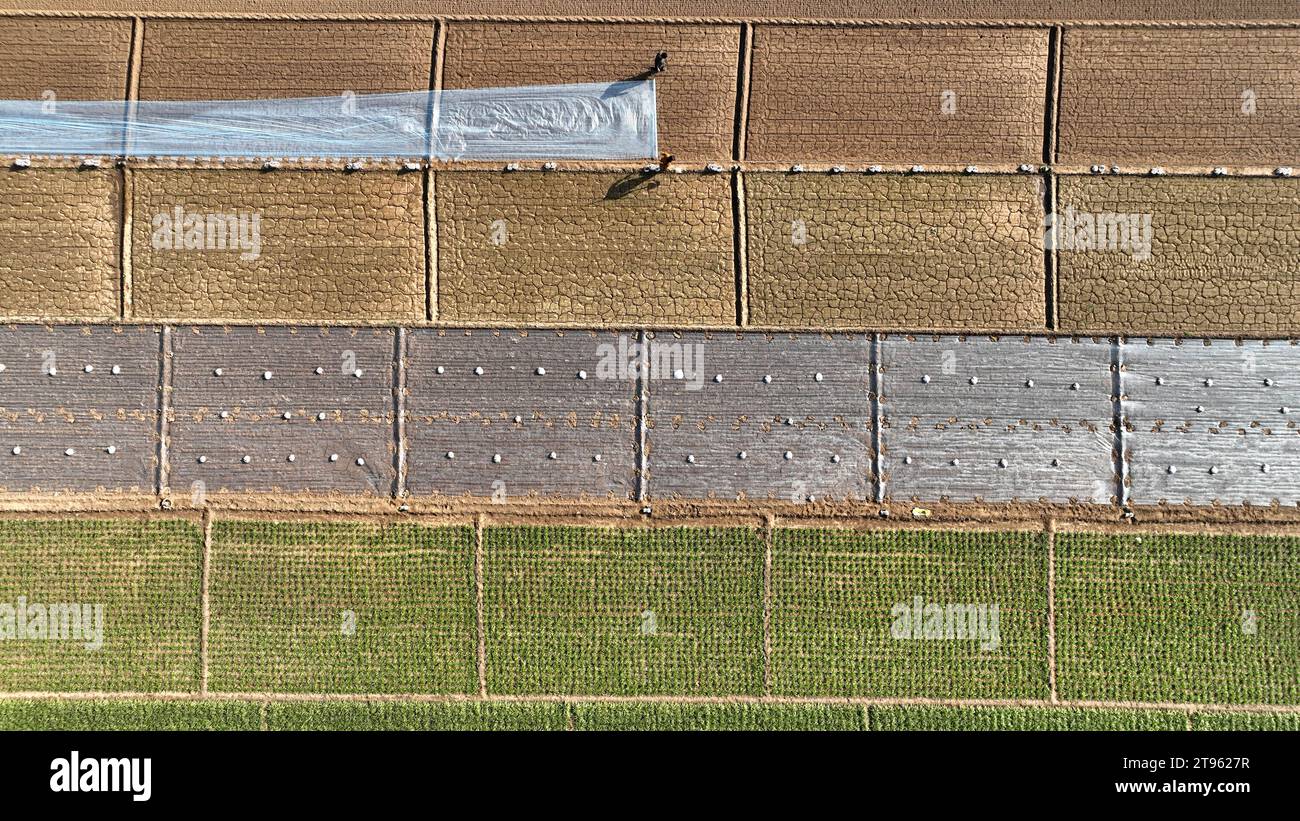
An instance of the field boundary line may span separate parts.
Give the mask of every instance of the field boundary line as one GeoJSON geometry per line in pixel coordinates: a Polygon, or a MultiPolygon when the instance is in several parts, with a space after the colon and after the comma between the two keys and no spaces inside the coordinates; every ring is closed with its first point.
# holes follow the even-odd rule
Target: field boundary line
{"type": "MultiPolygon", "coordinates": [[[[637,367],[636,391],[637,411],[635,448],[636,468],[635,500],[644,505],[648,500],[648,441],[649,385],[645,367],[637,367]]],[[[645,352],[645,346],[649,343],[648,332],[639,329],[636,333],[640,351],[645,352]]]]}
{"type": "Polygon", "coordinates": [[[758,531],[763,527],[763,514],[751,512],[733,515],[719,514],[692,516],[659,515],[649,516],[634,512],[623,516],[602,512],[583,513],[546,511],[515,510],[498,513],[484,511],[488,527],[505,526],[537,526],[546,525],[609,528],[635,530],[692,527],[723,527],[740,528],[758,531]]]}
{"type": "MultiPolygon", "coordinates": [[[[1047,58],[1044,109],[1044,128],[1041,161],[1044,165],[1042,176],[1044,191],[1045,219],[1053,219],[1058,205],[1057,175],[1054,166],[1058,155],[1059,125],[1059,110],[1064,46],[1063,27],[1055,24],[1047,33],[1047,58]]],[[[1058,274],[1059,258],[1055,247],[1044,247],[1044,276],[1045,324],[1050,331],[1060,327],[1059,306],[1059,278],[1058,274]]]]}
{"type": "Polygon", "coordinates": [[[628,321],[553,321],[483,320],[397,321],[385,319],[315,317],[311,318],[266,317],[243,320],[188,316],[154,316],[124,321],[88,320],[83,316],[57,315],[6,315],[2,321],[6,324],[32,324],[79,327],[90,325],[143,328],[160,328],[166,326],[192,326],[198,329],[255,328],[262,327],[324,329],[394,329],[400,326],[412,329],[504,332],[526,330],[530,332],[547,331],[633,333],[643,330],[666,333],[709,334],[802,334],[810,336],[831,336],[878,333],[883,337],[964,336],[968,338],[1028,338],[1032,340],[1060,341],[1113,338],[1119,333],[1126,339],[1195,343],[1207,341],[1239,342],[1252,341],[1281,345],[1300,341],[1300,333],[1224,332],[1132,332],[1103,327],[1060,330],[1021,326],[974,326],[956,330],[951,327],[848,324],[822,327],[803,324],[760,323],[741,329],[734,324],[628,321]]]}
{"type": "Polygon", "coordinates": [[[0,521],[18,521],[41,522],[92,518],[107,521],[182,521],[201,528],[202,510],[198,509],[163,510],[159,508],[157,496],[152,494],[147,497],[141,496],[133,497],[133,501],[145,504],[147,499],[147,507],[130,507],[102,510],[92,510],[69,508],[63,511],[37,510],[26,510],[10,508],[0,509],[0,521]]]}
{"type": "Polygon", "coordinates": [[[1056,24],[1048,31],[1048,57],[1045,108],[1045,125],[1042,161],[1050,167],[1055,163],[1059,154],[1059,114],[1063,72],[1064,44],[1064,26],[1056,24]]]}
{"type": "Polygon", "coordinates": [[[752,78],[752,66],[754,31],[754,23],[744,22],[740,24],[737,74],[736,105],[734,121],[733,150],[733,159],[738,162],[744,161],[747,154],[747,135],[752,78]]]}
{"type": "MultiPolygon", "coordinates": [[[[133,299],[132,244],[134,189],[133,169],[123,162],[121,167],[120,208],[118,227],[121,232],[119,244],[119,318],[130,321],[134,316],[133,299]]],[[[134,101],[138,100],[145,24],[141,16],[132,16],[131,23],[124,99],[128,106],[134,101]]],[[[129,152],[131,136],[129,132],[123,135],[123,155],[129,152]]]]}
{"type": "Polygon", "coordinates": [[[868,400],[872,421],[871,444],[872,452],[871,467],[873,474],[872,481],[875,504],[884,505],[886,496],[883,454],[883,400],[881,392],[883,381],[881,377],[881,361],[883,350],[881,333],[873,333],[870,346],[868,384],[868,400]]]}
{"type": "Polygon", "coordinates": [[[1122,337],[1116,336],[1112,343],[1112,379],[1114,434],[1113,454],[1115,478],[1117,483],[1116,499],[1120,507],[1127,511],[1131,504],[1131,492],[1126,449],[1127,445],[1124,385],[1124,342],[1122,337]]]}
{"type": "Polygon", "coordinates": [[[169,449],[170,427],[170,417],[172,410],[172,341],[171,326],[163,326],[160,331],[159,350],[159,391],[158,406],[159,418],[157,426],[158,438],[157,454],[158,460],[156,493],[159,498],[170,495],[170,458],[169,449]]]}
{"type": "Polygon", "coordinates": [[[128,102],[138,100],[139,96],[140,78],[143,55],[143,41],[145,34],[145,18],[141,15],[133,15],[131,19],[132,25],[129,49],[126,81],[125,98],[128,102]]]}
{"type": "Polygon", "coordinates": [[[684,527],[714,524],[760,528],[767,513],[775,515],[781,528],[887,532],[921,530],[984,533],[1040,533],[1045,515],[1054,517],[1058,533],[1086,533],[1120,535],[1190,535],[1300,538],[1300,525],[1292,509],[1245,507],[1235,510],[1205,506],[1166,511],[1183,517],[1156,518],[1162,511],[1144,506],[1134,509],[1135,516],[1118,520],[1118,507],[1074,512],[1066,505],[977,507],[950,503],[937,507],[931,519],[913,519],[904,504],[893,503],[886,508],[856,502],[851,509],[795,510],[791,504],[659,499],[652,516],[641,513],[647,505],[632,499],[609,502],[594,499],[514,500],[506,503],[431,497],[408,497],[399,504],[388,495],[341,498],[309,494],[301,496],[208,493],[205,505],[192,504],[187,496],[160,499],[153,478],[147,491],[104,494],[70,492],[65,495],[38,493],[0,494],[0,518],[43,518],[173,516],[198,520],[205,506],[224,517],[257,520],[395,522],[417,520],[426,524],[470,524],[479,512],[501,524],[548,524],[629,528],[684,527]]]}
{"type": "MultiPolygon", "coordinates": [[[[1060,325],[1059,292],[1059,278],[1058,274],[1059,258],[1058,251],[1053,242],[1051,247],[1045,247],[1043,253],[1045,325],[1049,332],[1057,333],[1060,325]]],[[[1043,186],[1044,219],[1052,218],[1055,225],[1055,215],[1058,205],[1058,179],[1055,172],[1050,170],[1040,176],[1043,186]]]]}
{"type": "MultiPolygon", "coordinates": [[[[439,313],[438,298],[438,271],[439,259],[436,193],[436,177],[430,164],[422,170],[423,194],[423,212],[425,236],[425,319],[430,322],[437,321],[439,313]]],[[[440,116],[440,101],[436,93],[442,89],[446,46],[447,24],[440,20],[435,22],[430,60],[429,89],[435,93],[428,114],[428,129],[430,136],[429,153],[433,156],[433,139],[440,116]]]]}
{"type": "Polygon", "coordinates": [[[407,331],[405,327],[398,327],[396,332],[393,394],[394,398],[395,472],[393,487],[393,497],[400,502],[407,495],[407,478],[408,464],[406,418],[406,405],[407,371],[406,367],[407,331]]]}
{"type": "MultiPolygon", "coordinates": [[[[1207,536],[1300,537],[1300,524],[1292,521],[1235,521],[1207,518],[1171,521],[1147,520],[1128,521],[1102,520],[1061,520],[1057,522],[1057,529],[1063,533],[1089,533],[1111,535],[1203,535],[1207,536]]],[[[1213,508],[1207,505],[1200,510],[1208,512],[1213,508]]]]}
{"type": "Polygon", "coordinates": [[[748,241],[746,191],[744,177],[739,165],[745,158],[747,151],[747,138],[752,70],[752,47],[754,35],[753,23],[745,22],[739,26],[736,83],[736,99],[733,123],[732,159],[736,166],[732,171],[731,190],[733,201],[733,234],[737,305],[735,313],[737,325],[742,328],[749,325],[748,241]]]}
{"type": "Polygon", "coordinates": [[[580,526],[675,527],[715,524],[761,528],[765,515],[774,514],[782,528],[888,532],[913,530],[1012,533],[1041,533],[1045,516],[1053,516],[1058,533],[1241,536],[1294,538],[1300,536],[1296,507],[1136,506],[1121,522],[1117,505],[1074,507],[1065,504],[1013,503],[999,504],[920,502],[934,507],[932,517],[918,520],[909,514],[910,503],[890,502],[883,508],[870,501],[819,504],[816,509],[803,509],[794,504],[768,500],[757,503],[746,500],[658,499],[652,515],[643,513],[649,502],[637,499],[605,500],[590,498],[529,499],[521,497],[497,504],[486,498],[422,496],[394,500],[390,494],[340,497],[323,494],[207,493],[204,504],[191,503],[188,495],[159,499],[156,470],[146,492],[0,493],[0,517],[55,518],[141,516],[189,516],[196,521],[205,506],[225,517],[260,520],[351,521],[411,521],[468,524],[481,512],[494,522],[513,524],[551,523],[580,526]]]}
{"type": "MultiPolygon", "coordinates": [[[[1072,27],[1167,29],[1297,28],[1300,24],[1294,17],[1235,17],[1228,15],[1190,14],[1182,18],[1143,19],[1100,14],[1074,17],[1063,15],[1055,17],[1025,15],[979,16],[912,15],[839,17],[833,16],[785,16],[762,13],[747,15],[704,14],[688,15],[649,12],[641,15],[621,13],[571,13],[509,14],[481,12],[448,13],[339,11],[306,12],[294,11],[252,11],[242,8],[219,10],[200,8],[183,11],[151,10],[141,16],[151,19],[314,21],[389,21],[425,23],[454,22],[549,23],[553,22],[616,23],[756,24],[820,27],[829,26],[887,28],[1047,28],[1055,24],[1072,27]]],[[[0,9],[0,17],[93,18],[129,19],[139,13],[90,6],[79,10],[55,9],[0,9]]]]}
{"type": "MultiPolygon", "coordinates": [[[[719,169],[771,176],[788,174],[792,165],[801,165],[805,173],[816,174],[837,170],[847,174],[872,173],[882,177],[903,176],[922,178],[939,176],[962,177],[1014,176],[1026,178],[1032,174],[1050,173],[1059,177],[1094,177],[1093,165],[1059,164],[1047,169],[1040,163],[987,162],[973,168],[957,163],[931,163],[914,172],[912,163],[891,162],[869,164],[857,161],[837,162],[814,158],[805,160],[734,160],[728,151],[717,155],[703,155],[672,163],[673,173],[701,177],[718,175],[719,169]]],[[[262,162],[247,158],[208,156],[178,157],[148,157],[124,156],[119,152],[102,151],[81,156],[105,159],[139,171],[261,171],[262,162]]],[[[538,159],[519,161],[517,172],[524,175],[583,173],[644,174],[648,160],[558,159],[545,161],[538,159]],[[556,162],[554,170],[544,167],[547,162],[556,162]]],[[[1204,178],[1220,167],[1224,177],[1242,179],[1275,179],[1277,166],[1244,162],[1224,166],[1187,162],[1162,165],[1166,177],[1204,178]]],[[[289,171],[345,171],[347,160],[331,157],[281,156],[282,167],[289,171]]],[[[459,159],[438,159],[435,172],[496,174],[504,170],[502,161],[459,159]]],[[[412,163],[426,167],[427,158],[413,157],[409,159],[376,158],[365,167],[370,173],[413,173],[412,163]]],[[[1150,177],[1150,164],[1110,165],[1107,173],[1112,177],[1150,177]]],[[[81,165],[63,156],[37,156],[35,168],[75,170],[81,165]]],[[[631,323],[589,321],[581,323],[550,323],[566,327],[625,326],[631,323]]],[[[1015,334],[1042,333],[1042,326],[992,329],[1015,334]]],[[[1082,335],[1101,335],[1115,332],[1118,326],[1080,329],[1082,335]]],[[[807,324],[790,328],[811,331],[827,330],[823,325],[807,324]]],[[[390,324],[392,320],[369,320],[359,316],[353,323],[390,324]]],[[[937,333],[952,333],[962,330],[946,326],[932,329],[937,333]]],[[[1220,337],[1231,338],[1249,333],[1217,332],[1220,337]]],[[[203,322],[204,317],[184,317],[185,321],[203,322]]],[[[346,320],[324,319],[311,321],[330,321],[340,325],[346,320]]],[[[892,330],[906,331],[911,329],[896,325],[892,330]]],[[[857,324],[831,328],[861,328],[857,324]]],[[[662,171],[661,165],[654,165],[655,174],[662,171]]],[[[85,318],[71,315],[70,322],[85,318]]],[[[1202,336],[1202,332],[1190,331],[1189,335],[1202,336]]],[[[287,323],[299,321],[292,318],[281,320],[287,323]]],[[[514,320],[504,319],[507,328],[514,320]]]]}
{"type": "Polygon", "coordinates": [[[444,73],[446,50],[446,42],[448,30],[448,22],[442,19],[434,20],[433,40],[430,67],[430,90],[439,91],[443,88],[444,73]]]}
{"type": "Polygon", "coordinates": [[[749,323],[748,242],[746,203],[746,192],[743,172],[736,170],[731,173],[731,191],[733,211],[733,258],[736,300],[735,321],[739,328],[747,328],[749,323]]]}
{"type": "Polygon", "coordinates": [[[485,618],[484,593],[484,521],[485,515],[480,513],[476,516],[474,525],[475,533],[474,569],[476,595],[475,600],[476,624],[476,662],[478,691],[481,698],[487,698],[485,618]]]}
{"type": "Polygon", "coordinates": [[[478,695],[466,693],[444,694],[213,692],[203,693],[179,691],[142,692],[134,691],[24,691],[0,692],[0,700],[84,701],[89,700],[122,701],[259,702],[341,702],[487,703],[630,703],[778,705],[827,705],[881,707],[910,706],[997,708],[1095,709],[1189,711],[1195,713],[1246,713],[1300,716],[1300,704],[1241,704],[1099,700],[1063,700],[1056,702],[1039,698],[969,698],[846,696],[697,696],[651,695],[500,694],[478,695]]]}
{"type": "Polygon", "coordinates": [[[134,320],[132,254],[132,234],[134,223],[133,209],[134,193],[134,169],[124,166],[115,171],[119,188],[117,225],[120,235],[118,239],[119,287],[117,315],[123,321],[134,320]]]}
{"type": "Polygon", "coordinates": [[[789,514],[778,514],[781,529],[829,529],[874,532],[890,532],[901,531],[993,533],[1021,533],[1036,534],[1041,532],[1043,517],[997,521],[966,519],[945,520],[881,517],[878,511],[874,514],[863,512],[849,517],[830,515],[824,518],[808,517],[796,517],[789,514]]]}
{"type": "Polygon", "coordinates": [[[424,313],[426,322],[433,323],[438,321],[437,267],[438,269],[436,182],[431,168],[424,168],[422,172],[422,206],[425,240],[424,267],[425,305],[424,313]]]}
{"type": "MultiPolygon", "coordinates": [[[[1040,163],[987,162],[973,168],[963,164],[934,162],[915,172],[913,162],[867,163],[854,160],[839,162],[815,158],[788,160],[733,160],[729,150],[717,155],[703,155],[671,163],[672,173],[701,177],[718,175],[718,168],[758,175],[785,175],[796,163],[809,175],[837,171],[848,174],[871,173],[884,177],[903,176],[922,178],[939,176],[962,177],[1014,176],[1026,178],[1032,174],[1050,173],[1059,177],[1094,177],[1096,173],[1089,164],[1058,164],[1048,169],[1040,163]]],[[[106,159],[138,171],[259,171],[263,162],[248,158],[209,156],[178,157],[124,156],[119,152],[101,151],[80,156],[106,159]]],[[[551,160],[532,159],[518,162],[518,173],[526,175],[582,173],[643,174],[647,168],[647,160],[560,159],[551,160]],[[545,163],[556,162],[555,169],[546,168],[545,163]]],[[[441,172],[497,174],[504,170],[502,161],[459,159],[438,159],[435,166],[426,166],[427,158],[384,158],[369,161],[365,169],[372,173],[413,173],[412,163],[441,172]]],[[[1225,178],[1254,179],[1275,179],[1278,165],[1247,162],[1218,166],[1207,163],[1179,162],[1162,166],[1166,177],[1204,178],[1220,167],[1225,178]]],[[[346,171],[347,160],[331,157],[285,156],[280,159],[286,171],[346,171]]],[[[81,164],[66,156],[37,156],[33,168],[77,170],[81,164]]],[[[1110,165],[1107,172],[1110,177],[1150,177],[1151,164],[1110,165]]],[[[581,323],[551,323],[567,327],[626,326],[631,323],[589,321],[581,323]]],[[[1018,334],[1043,333],[1042,326],[989,329],[1018,334]]],[[[1078,333],[1095,336],[1115,332],[1118,326],[1085,328],[1078,333]]],[[[826,329],[824,325],[807,324],[790,328],[816,332],[826,329]]],[[[369,320],[359,316],[354,323],[391,324],[391,320],[369,320]]],[[[967,330],[946,326],[932,329],[938,334],[967,330]]],[[[1217,332],[1226,339],[1251,333],[1217,332]]],[[[213,324],[235,322],[227,318],[210,320],[213,324]]],[[[204,322],[204,317],[184,317],[185,321],[204,322]]],[[[858,325],[836,326],[832,330],[862,327],[858,325]]],[[[324,319],[311,321],[330,321],[340,324],[346,320],[324,319]]],[[[905,326],[895,326],[890,330],[909,331],[905,326]]],[[[654,165],[654,173],[662,172],[661,165],[654,165]]],[[[1202,332],[1190,331],[1188,335],[1201,336],[1202,332]]],[[[70,322],[85,318],[71,315],[70,322]]],[[[507,328],[514,320],[504,319],[507,328]]],[[[299,321],[290,317],[286,323],[299,321]]]]}

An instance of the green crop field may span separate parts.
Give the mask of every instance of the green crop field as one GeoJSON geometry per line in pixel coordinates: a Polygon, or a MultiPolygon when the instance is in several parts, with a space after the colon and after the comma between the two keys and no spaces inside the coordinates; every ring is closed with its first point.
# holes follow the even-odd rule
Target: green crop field
{"type": "Polygon", "coordinates": [[[267,706],[267,728],[271,730],[476,730],[566,730],[568,725],[566,705],[558,703],[451,702],[447,703],[349,702],[273,702],[267,706]]]}
{"type": "Polygon", "coordinates": [[[1016,731],[1181,730],[1219,730],[1300,731],[1300,715],[1212,711],[1191,713],[1165,709],[1116,709],[1061,707],[995,707],[916,705],[895,706],[792,703],[727,703],[567,701],[561,702],[460,701],[436,702],[366,700],[310,701],[97,699],[0,699],[0,730],[257,730],[530,731],[675,731],[679,730],[762,731],[857,731],[974,730],[1016,731]]]}
{"type": "Polygon", "coordinates": [[[564,527],[505,527],[485,530],[485,600],[487,683],[491,693],[628,694],[753,694],[762,692],[763,540],[755,530],[708,528],[618,529],[564,527]]]}
{"type": "Polygon", "coordinates": [[[1016,731],[1063,730],[1187,730],[1188,718],[1187,713],[1170,710],[1104,709],[1056,707],[971,707],[916,705],[871,707],[869,729],[882,731],[911,730],[1012,730],[1016,731]]]}
{"type": "Polygon", "coordinates": [[[191,691],[199,685],[200,576],[202,556],[202,529],[181,520],[0,519],[0,668],[0,689],[7,691],[191,691]]]}
{"type": "Polygon", "coordinates": [[[893,730],[1300,730],[1300,714],[1190,705],[1300,704],[1300,538],[1151,534],[1055,534],[1056,673],[1059,704],[1049,704],[1047,537],[1044,532],[965,532],[915,529],[775,528],[769,548],[758,529],[717,527],[488,526],[482,533],[483,637],[478,632],[475,528],[402,522],[287,522],[217,519],[208,552],[207,693],[201,691],[204,531],[180,516],[110,519],[0,518],[0,729],[893,730]],[[895,698],[1036,700],[1021,706],[876,703],[895,698]],[[68,603],[99,614],[99,633],[74,635],[68,603]],[[1097,701],[1145,703],[1140,709],[1082,705],[1097,701]],[[489,695],[479,698],[479,641],[489,695]],[[271,694],[356,696],[277,700],[271,694]],[[450,694],[444,702],[399,697],[450,694]],[[39,691],[78,697],[35,698],[39,691]],[[769,694],[773,701],[731,700],[769,694]]]}
{"type": "Polygon", "coordinates": [[[1057,651],[1060,695],[1066,699],[1135,700],[1160,702],[1296,704],[1300,696],[1300,541],[1296,538],[1181,535],[1110,535],[1079,533],[1056,536],[1057,651]]]}
{"type": "Polygon", "coordinates": [[[211,551],[209,656],[210,688],[215,691],[240,692],[426,693],[477,692],[473,556],[474,532],[470,527],[436,528],[414,525],[249,522],[217,522],[211,551]]]}
{"type": "Polygon", "coordinates": [[[79,700],[24,700],[0,701],[0,730],[259,730],[262,704],[246,701],[101,700],[79,700]]]}
{"type": "Polygon", "coordinates": [[[1225,731],[1300,731],[1300,713],[1277,714],[1234,712],[1197,712],[1192,717],[1192,730],[1225,731]]]}
{"type": "Polygon", "coordinates": [[[844,705],[798,704],[707,704],[651,702],[625,703],[578,703],[573,706],[575,729],[613,731],[638,730],[725,730],[742,731],[765,730],[863,730],[865,721],[863,708],[844,705]]]}
{"type": "Polygon", "coordinates": [[[1046,633],[1047,603],[1047,551],[1042,533],[970,533],[902,530],[885,532],[821,529],[779,529],[774,535],[772,579],[772,689],[777,695],[982,698],[1045,698],[1049,693],[1046,633]],[[960,618],[970,610],[948,612],[949,605],[982,605],[985,628],[981,637],[978,620],[962,639],[960,618]]]}

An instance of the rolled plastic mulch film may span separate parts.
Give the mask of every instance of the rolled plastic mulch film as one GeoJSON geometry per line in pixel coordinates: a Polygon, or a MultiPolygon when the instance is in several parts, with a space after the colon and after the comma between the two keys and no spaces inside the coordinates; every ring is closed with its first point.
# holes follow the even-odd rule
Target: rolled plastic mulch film
{"type": "Polygon", "coordinates": [[[580,159],[617,160],[649,158],[657,155],[657,130],[654,79],[625,82],[334,96],[328,97],[222,101],[0,101],[0,153],[62,156],[99,155],[134,157],[331,158],[395,157],[452,160],[580,159]]]}

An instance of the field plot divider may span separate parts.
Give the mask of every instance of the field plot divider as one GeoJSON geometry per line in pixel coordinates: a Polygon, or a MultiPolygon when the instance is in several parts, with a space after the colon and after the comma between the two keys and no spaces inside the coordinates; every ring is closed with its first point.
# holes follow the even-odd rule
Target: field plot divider
{"type": "MultiPolygon", "coordinates": [[[[1044,278],[1043,285],[1045,316],[1045,323],[1048,331],[1057,331],[1060,325],[1059,312],[1059,285],[1058,280],[1059,254],[1054,242],[1051,248],[1043,247],[1043,268],[1044,278]]],[[[1058,178],[1053,171],[1042,174],[1044,211],[1045,219],[1049,217],[1053,219],[1058,207],[1058,178]]]]}
{"type": "MultiPolygon", "coordinates": [[[[446,40],[449,22],[444,19],[438,19],[434,21],[433,46],[430,58],[430,81],[429,86],[430,90],[437,91],[442,90],[446,47],[446,40]]],[[[428,133],[433,134],[432,127],[428,133]]]]}
{"type": "Polygon", "coordinates": [[[435,322],[438,318],[438,259],[436,194],[434,173],[431,168],[426,168],[421,171],[422,177],[422,213],[425,244],[424,263],[425,310],[424,317],[427,322],[435,322]]]}
{"type": "MultiPolygon", "coordinates": [[[[143,17],[137,15],[131,17],[131,31],[129,36],[124,95],[124,113],[130,118],[134,113],[134,103],[139,100],[140,78],[143,60],[143,42],[145,34],[146,23],[143,17]]],[[[123,130],[120,154],[123,159],[121,167],[127,171],[126,158],[132,156],[133,134],[131,125],[129,122],[123,130]]]]}
{"type": "Polygon", "coordinates": [[[170,418],[172,411],[173,374],[172,369],[172,327],[165,325],[161,328],[159,347],[159,391],[158,410],[159,416],[157,426],[158,435],[157,456],[158,460],[156,492],[160,498],[170,494],[170,469],[169,460],[170,418]]]}
{"type": "Polygon", "coordinates": [[[883,455],[882,451],[883,435],[882,427],[883,413],[881,398],[881,389],[883,378],[881,370],[882,334],[873,332],[870,351],[869,376],[869,388],[868,392],[872,422],[871,444],[872,454],[872,480],[876,503],[883,504],[885,499],[885,483],[883,469],[883,455]]]}
{"type": "Polygon", "coordinates": [[[406,496],[407,453],[408,443],[406,427],[406,378],[407,328],[400,326],[396,330],[393,392],[394,402],[395,472],[393,487],[394,498],[399,501],[406,496]]]}
{"type": "MultiPolygon", "coordinates": [[[[118,317],[124,321],[130,321],[134,316],[133,302],[132,243],[134,196],[133,169],[125,162],[121,162],[119,170],[119,204],[118,227],[121,233],[119,239],[119,303],[118,317]]],[[[139,90],[145,23],[142,17],[134,15],[131,19],[131,28],[124,94],[124,107],[128,113],[139,95],[139,90]]],[[[123,135],[121,152],[124,157],[128,155],[131,147],[131,134],[128,129],[123,135]]]]}
{"type": "Polygon", "coordinates": [[[145,33],[145,21],[143,17],[137,15],[131,17],[131,24],[125,92],[125,100],[132,101],[138,100],[143,49],[143,40],[145,33]]]}
{"type": "Polygon", "coordinates": [[[731,187],[733,211],[733,242],[735,278],[736,308],[735,314],[737,325],[742,328],[748,327],[750,323],[748,271],[748,234],[746,212],[746,198],[744,176],[740,170],[732,171],[731,187]]]}
{"type": "Polygon", "coordinates": [[[1064,26],[1056,25],[1048,30],[1048,49],[1047,78],[1044,114],[1043,163],[1050,165],[1055,163],[1058,155],[1059,129],[1059,113],[1063,71],[1064,26]]]}
{"type": "Polygon", "coordinates": [[[753,23],[745,22],[740,25],[736,85],[736,99],[733,141],[733,159],[736,164],[732,172],[733,219],[736,289],[736,324],[743,328],[749,325],[750,319],[748,287],[748,246],[747,207],[744,176],[738,165],[746,159],[754,31],[753,23]]]}
{"type": "MultiPolygon", "coordinates": [[[[1045,218],[1051,217],[1057,210],[1058,185],[1057,173],[1054,167],[1058,156],[1059,136],[1059,114],[1063,72],[1064,42],[1064,28],[1060,25],[1049,28],[1047,78],[1045,93],[1043,150],[1042,156],[1045,210],[1045,218]]],[[[1058,264],[1059,257],[1056,248],[1044,248],[1044,284],[1046,325],[1049,330],[1059,329],[1058,264]]]]}
{"type": "Polygon", "coordinates": [[[134,198],[134,170],[124,165],[117,170],[119,191],[118,214],[118,226],[120,233],[118,240],[118,304],[117,317],[124,321],[131,321],[134,317],[133,297],[132,242],[132,235],[134,223],[133,202],[134,198]]]}
{"type": "Polygon", "coordinates": [[[1126,437],[1124,403],[1124,386],[1123,371],[1124,365],[1123,348],[1124,344],[1123,337],[1116,336],[1112,342],[1112,375],[1114,418],[1114,455],[1116,490],[1116,498],[1121,508],[1128,509],[1130,502],[1130,493],[1126,447],[1127,443],[1126,437]]]}
{"type": "Polygon", "coordinates": [[[749,106],[751,87],[753,43],[754,37],[754,24],[750,22],[741,23],[737,72],[736,105],[733,145],[733,159],[741,163],[746,159],[749,106]]]}
{"type": "MultiPolygon", "coordinates": [[[[422,170],[422,198],[425,244],[425,318],[429,323],[438,320],[438,233],[436,195],[436,178],[431,164],[422,170]]],[[[425,124],[429,137],[428,150],[429,158],[435,156],[435,136],[441,113],[439,93],[442,88],[448,24],[442,19],[435,21],[432,52],[430,56],[429,89],[433,92],[425,124]]]]}

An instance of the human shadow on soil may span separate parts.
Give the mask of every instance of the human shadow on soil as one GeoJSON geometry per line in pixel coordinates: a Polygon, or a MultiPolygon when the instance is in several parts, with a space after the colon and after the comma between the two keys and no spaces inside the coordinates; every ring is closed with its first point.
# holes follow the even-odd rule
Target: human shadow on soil
{"type": "Polygon", "coordinates": [[[660,173],[658,167],[653,170],[647,170],[626,174],[613,183],[606,192],[604,200],[615,200],[620,199],[633,193],[639,189],[652,190],[656,188],[661,184],[654,178],[660,173]]]}

